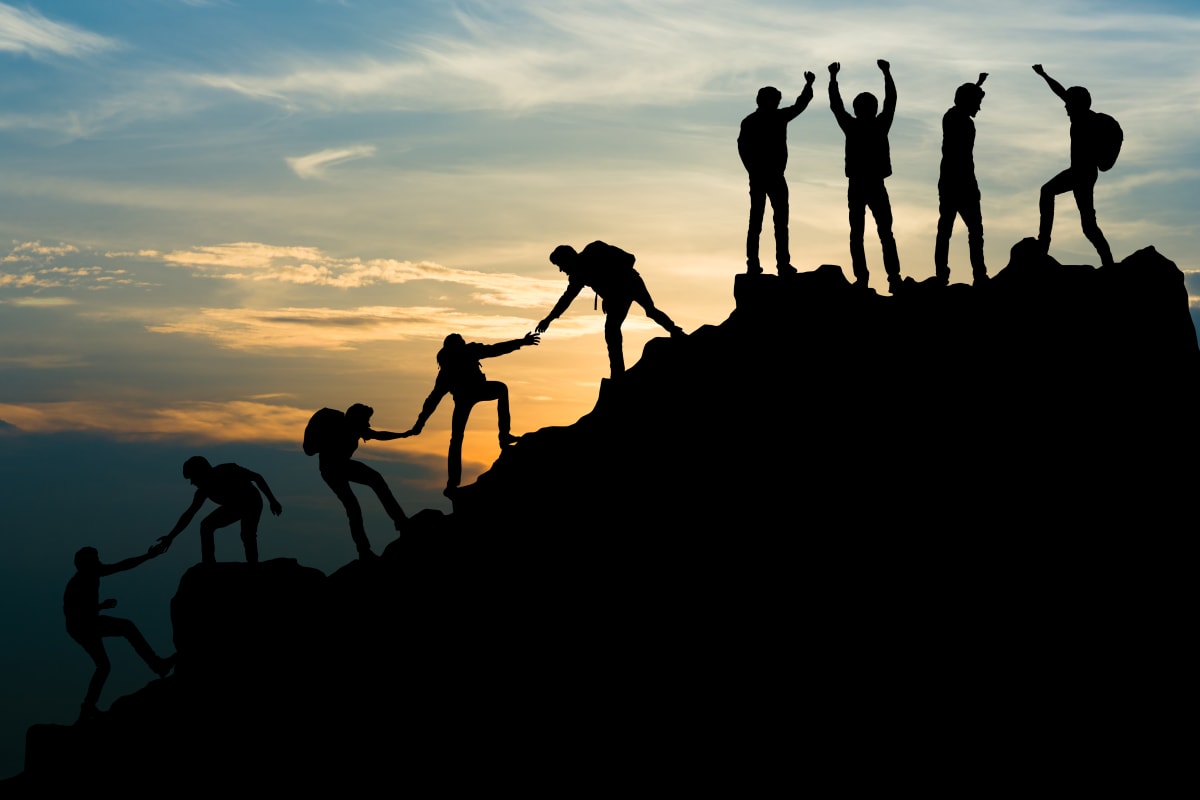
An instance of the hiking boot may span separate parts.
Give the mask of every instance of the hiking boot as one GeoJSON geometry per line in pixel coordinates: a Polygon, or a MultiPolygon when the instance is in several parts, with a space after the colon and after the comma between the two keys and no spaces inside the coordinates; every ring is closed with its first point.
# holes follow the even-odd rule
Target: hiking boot
{"type": "Polygon", "coordinates": [[[156,663],[152,668],[155,673],[161,678],[165,677],[175,666],[177,655],[173,654],[165,658],[159,658],[156,663]]]}
{"type": "Polygon", "coordinates": [[[76,721],[76,725],[82,724],[102,718],[103,714],[94,704],[86,702],[81,704],[79,716],[76,721]]]}
{"type": "Polygon", "coordinates": [[[793,266],[789,264],[779,264],[777,267],[777,271],[780,276],[791,275],[797,274],[797,269],[793,266]]]}
{"type": "MultiPolygon", "coordinates": [[[[519,441],[521,437],[512,435],[513,434],[507,432],[499,434],[499,443],[502,448],[513,444],[519,441]]],[[[448,491],[451,487],[447,487],[448,491]]]]}
{"type": "Polygon", "coordinates": [[[671,339],[682,339],[687,337],[687,333],[683,329],[678,326],[675,326],[669,330],[671,339]]]}
{"type": "Polygon", "coordinates": [[[762,274],[763,270],[757,259],[747,259],[747,270],[746,274],[753,275],[758,275],[762,274]]]}

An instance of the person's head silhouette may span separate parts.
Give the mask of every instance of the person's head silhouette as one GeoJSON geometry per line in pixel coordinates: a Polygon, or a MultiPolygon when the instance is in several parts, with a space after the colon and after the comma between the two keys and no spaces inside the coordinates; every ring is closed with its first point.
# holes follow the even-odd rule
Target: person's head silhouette
{"type": "Polygon", "coordinates": [[[369,426],[370,420],[373,415],[373,408],[364,404],[356,403],[349,407],[345,414],[346,419],[352,426],[357,427],[365,428],[369,426]]]}
{"type": "Polygon", "coordinates": [[[578,252],[572,247],[568,245],[560,245],[553,250],[548,259],[557,266],[563,273],[569,273],[570,269],[575,263],[578,257],[578,252]]]}
{"type": "Polygon", "coordinates": [[[974,116],[978,111],[985,93],[979,85],[972,83],[964,83],[955,91],[954,102],[955,106],[964,111],[971,116],[974,116]]]}
{"type": "Polygon", "coordinates": [[[198,485],[196,481],[201,481],[212,469],[210,462],[205,458],[201,456],[193,456],[185,461],[183,468],[183,477],[188,480],[194,485],[198,485]]]}
{"type": "Polygon", "coordinates": [[[776,88],[771,86],[761,87],[756,96],[757,106],[761,109],[774,109],[778,108],[782,98],[782,93],[776,88]]]}
{"type": "Polygon", "coordinates": [[[1091,104],[1091,99],[1090,94],[1087,89],[1081,86],[1073,86],[1066,89],[1065,106],[1068,115],[1073,117],[1076,114],[1087,112],[1090,108],[1091,104]]]}
{"type": "Polygon", "coordinates": [[[456,360],[456,356],[466,347],[465,339],[459,333],[451,333],[445,337],[442,348],[437,354],[436,358],[440,368],[445,367],[456,360]]]}
{"type": "Polygon", "coordinates": [[[878,100],[874,95],[868,92],[863,92],[856,96],[852,104],[856,117],[860,119],[870,119],[876,117],[878,110],[878,100]]]}
{"type": "Polygon", "coordinates": [[[77,570],[82,570],[96,567],[100,562],[97,549],[89,546],[79,549],[74,556],[74,564],[77,570]]]}

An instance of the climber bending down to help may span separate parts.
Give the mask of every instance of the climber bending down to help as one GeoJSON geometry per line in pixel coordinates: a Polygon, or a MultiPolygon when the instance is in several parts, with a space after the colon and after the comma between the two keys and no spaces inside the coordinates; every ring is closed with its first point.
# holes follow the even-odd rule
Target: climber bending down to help
{"type": "Polygon", "coordinates": [[[187,528],[194,516],[207,500],[211,499],[220,506],[201,522],[200,533],[202,564],[216,563],[214,536],[216,529],[241,521],[241,537],[247,562],[256,564],[259,560],[257,532],[263,504],[259,489],[268,497],[271,512],[277,516],[282,513],[282,508],[262,476],[234,463],[220,464],[214,467],[203,456],[193,456],[183,464],[183,474],[196,488],[192,503],[183,513],[174,528],[159,540],[165,550],[181,532],[187,528]]]}
{"type": "Polygon", "coordinates": [[[82,547],[73,557],[77,572],[68,582],[64,594],[63,607],[68,635],[81,645],[94,662],[95,669],[82,705],[79,721],[83,722],[99,715],[97,704],[104,685],[112,669],[103,641],[104,637],[120,637],[126,639],[151,670],[161,677],[166,675],[174,666],[175,656],[164,658],[158,656],[132,621],[99,613],[118,605],[115,599],[99,600],[100,578],[131,569],[160,554],[166,549],[161,543],[151,547],[147,553],[110,564],[102,563],[95,547],[82,547]]]}
{"type": "Polygon", "coordinates": [[[585,286],[591,287],[601,299],[606,316],[605,337],[608,349],[611,377],[616,378],[625,372],[621,327],[633,302],[637,302],[644,310],[647,316],[668,331],[673,338],[684,338],[686,333],[664,313],[655,306],[639,273],[634,269],[635,257],[619,248],[600,241],[589,243],[580,253],[569,245],[560,245],[548,257],[568,278],[568,287],[552,310],[535,328],[538,333],[546,332],[552,321],[562,315],[585,286]]]}
{"type": "Polygon", "coordinates": [[[442,348],[436,356],[439,368],[434,388],[425,401],[414,427],[404,435],[418,435],[447,392],[455,398],[447,463],[448,479],[445,494],[450,496],[461,482],[461,452],[463,439],[470,412],[475,404],[482,401],[497,400],[499,442],[502,448],[518,440],[510,432],[511,422],[507,384],[497,381],[488,381],[481,368],[480,360],[514,352],[524,346],[539,344],[540,335],[528,332],[523,338],[489,345],[475,342],[467,343],[459,333],[452,333],[445,338],[442,348]]]}

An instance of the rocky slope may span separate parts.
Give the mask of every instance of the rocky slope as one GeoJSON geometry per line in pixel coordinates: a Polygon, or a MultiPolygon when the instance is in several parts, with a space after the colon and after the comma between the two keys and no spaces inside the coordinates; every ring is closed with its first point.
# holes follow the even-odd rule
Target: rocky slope
{"type": "Polygon", "coordinates": [[[1150,247],[1107,269],[1061,265],[1022,242],[1009,265],[984,286],[912,284],[897,298],[856,291],[835,266],[790,277],[738,275],[731,318],[680,340],[655,339],[622,380],[603,383],[596,408],[574,425],[529,433],[456,498],[452,516],[428,511],[374,563],[353,562],[329,577],[290,561],[196,566],[184,576],[171,608],[179,660],[175,674],[115,703],[106,718],[84,727],[36,726],[29,731],[26,771],[6,787],[18,794],[99,785],[135,793],[251,786],[289,790],[519,787],[526,790],[738,788],[792,781],[799,756],[854,768],[885,762],[891,775],[917,774],[932,752],[995,772],[998,763],[1051,749],[1064,761],[1173,752],[1158,732],[1180,670],[1195,472],[1183,428],[1200,386],[1200,355],[1180,271],[1150,247]]]}

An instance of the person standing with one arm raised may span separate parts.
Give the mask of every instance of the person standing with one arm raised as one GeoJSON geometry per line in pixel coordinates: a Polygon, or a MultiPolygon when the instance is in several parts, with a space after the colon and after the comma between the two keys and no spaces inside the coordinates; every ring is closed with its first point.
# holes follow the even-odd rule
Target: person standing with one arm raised
{"type": "MultiPolygon", "coordinates": [[[[1086,88],[1077,85],[1066,89],[1057,81],[1047,74],[1040,63],[1031,67],[1064,103],[1066,111],[1071,121],[1070,134],[1070,166],[1042,186],[1039,201],[1040,219],[1038,241],[1043,250],[1048,253],[1052,230],[1056,195],[1072,191],[1080,214],[1083,233],[1096,249],[1104,267],[1114,263],[1111,250],[1097,222],[1094,201],[1094,189],[1100,169],[1110,167],[1101,163],[1100,139],[1103,133],[1096,112],[1091,110],[1091,96],[1086,88]]],[[[1115,150],[1119,150],[1121,136],[1118,127],[1112,159],[1116,157],[1115,150]]]]}
{"type": "Polygon", "coordinates": [[[934,257],[936,279],[943,285],[948,284],[950,276],[949,261],[949,245],[956,217],[961,216],[967,229],[969,253],[974,283],[978,285],[988,280],[983,248],[983,231],[979,188],[975,173],[973,158],[975,131],[973,119],[980,109],[984,93],[981,87],[988,73],[980,73],[977,83],[963,83],[955,92],[954,105],[944,113],[942,123],[943,135],[939,182],[939,212],[934,257]]]}
{"type": "Polygon", "coordinates": [[[747,272],[752,275],[763,273],[759,258],[759,243],[767,199],[771,201],[776,247],[776,268],[779,275],[796,274],[796,269],[790,264],[789,241],[789,193],[784,173],[788,159],[787,140],[787,124],[803,112],[813,98],[814,73],[805,71],[806,85],[791,107],[778,108],[783,94],[773,86],[761,87],[756,98],[757,109],[742,120],[738,141],[739,156],[749,176],[750,212],[746,244],[747,272]]]}

